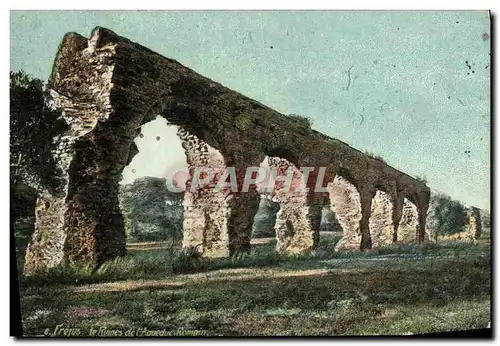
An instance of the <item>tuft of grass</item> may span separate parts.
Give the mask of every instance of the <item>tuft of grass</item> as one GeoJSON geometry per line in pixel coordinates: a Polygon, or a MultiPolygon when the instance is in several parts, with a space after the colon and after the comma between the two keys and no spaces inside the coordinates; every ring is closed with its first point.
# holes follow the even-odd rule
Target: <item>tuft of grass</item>
{"type": "Polygon", "coordinates": [[[110,281],[116,281],[134,279],[151,279],[171,276],[177,274],[199,272],[207,269],[207,263],[202,260],[200,255],[192,251],[184,251],[177,249],[165,249],[160,251],[144,251],[130,252],[125,256],[121,257],[117,257],[106,262],[96,269],[94,269],[90,266],[84,267],[76,267],[69,264],[62,265],[51,269],[44,273],[39,273],[21,278],[21,286],[38,285],[83,284],[110,281]]]}
{"type": "Polygon", "coordinates": [[[424,176],[422,177],[418,176],[413,177],[419,182],[425,185],[429,182],[428,181],[426,177],[424,176]]]}
{"type": "Polygon", "coordinates": [[[380,155],[376,155],[371,152],[367,151],[363,152],[368,156],[372,158],[387,164],[386,160],[381,156],[380,155]]]}
{"type": "Polygon", "coordinates": [[[288,117],[292,119],[301,125],[309,129],[311,128],[311,121],[308,117],[296,114],[289,114],[288,117]]]}

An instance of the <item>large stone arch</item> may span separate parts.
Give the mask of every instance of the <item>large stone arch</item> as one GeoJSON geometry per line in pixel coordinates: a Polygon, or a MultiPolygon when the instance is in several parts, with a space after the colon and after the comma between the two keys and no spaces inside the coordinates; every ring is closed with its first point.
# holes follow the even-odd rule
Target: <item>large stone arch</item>
{"type": "MultiPolygon", "coordinates": [[[[359,236],[356,248],[371,248],[369,221],[376,177],[391,181],[402,191],[415,197],[414,202],[418,209],[419,228],[418,238],[422,237],[430,190],[426,185],[378,160],[373,159],[344,143],[313,130],[305,122],[286,116],[198,74],[174,60],[166,58],[109,30],[97,27],[88,39],[76,33],[67,34],[59,47],[48,86],[54,107],[70,127],[54,139],[58,146],[53,155],[58,158],[59,172],[56,178],[61,184],[53,191],[42,191],[37,202],[36,230],[27,250],[25,269],[26,274],[53,267],[65,260],[80,266],[97,267],[106,260],[125,253],[125,238],[123,221],[118,202],[118,185],[123,169],[138,151],[133,142],[142,124],[161,114],[171,125],[177,125],[213,156],[197,163],[198,153],[189,153],[193,168],[200,164],[222,171],[234,166],[238,187],[238,192],[230,191],[224,199],[221,194],[203,189],[186,194],[186,212],[190,221],[186,223],[185,248],[196,247],[201,243],[201,253],[206,256],[225,256],[248,250],[252,220],[258,207],[259,196],[253,183],[246,192],[240,192],[249,167],[258,167],[265,156],[271,154],[289,161],[297,170],[305,166],[336,168],[334,172],[327,172],[327,182],[337,173],[333,182],[332,207],[346,233],[347,244],[359,236]],[[342,178],[343,172],[351,177],[342,178]]],[[[285,252],[304,252],[315,247],[324,193],[313,190],[291,198],[286,203],[302,211],[285,208],[280,217],[280,225],[292,224],[293,235],[286,240],[285,252]]]]}
{"type": "MultiPolygon", "coordinates": [[[[70,126],[69,130],[56,138],[59,143],[56,153],[61,171],[61,188],[58,194],[44,192],[37,204],[38,216],[35,233],[28,247],[25,266],[27,274],[57,266],[63,259],[75,264],[96,267],[108,259],[125,253],[125,238],[123,220],[119,207],[118,192],[122,172],[138,151],[133,139],[140,133],[140,127],[159,115],[165,117],[170,124],[177,125],[181,128],[180,134],[191,168],[202,166],[212,168],[219,174],[225,169],[228,161],[234,168],[240,185],[247,169],[264,156],[259,150],[249,155],[220,145],[211,131],[209,142],[217,146],[211,146],[204,137],[208,135],[196,120],[201,116],[195,108],[184,102],[186,95],[184,84],[178,86],[174,92],[151,85],[151,79],[144,78],[137,81],[137,86],[149,91],[140,95],[142,99],[134,99],[135,87],[115,87],[112,77],[118,68],[127,69],[127,75],[135,75],[130,66],[125,66],[116,61],[114,66],[108,65],[110,56],[116,53],[116,45],[106,45],[107,30],[96,29],[89,41],[76,34],[66,35],[55,62],[50,84],[53,105],[70,126]]],[[[236,251],[249,251],[251,224],[259,198],[251,186],[248,193],[242,194],[225,190],[215,194],[209,189],[200,189],[194,193],[186,193],[185,213],[186,223],[184,245],[188,247],[200,240],[205,245],[201,247],[202,254],[209,257],[228,256],[236,251]]]]}

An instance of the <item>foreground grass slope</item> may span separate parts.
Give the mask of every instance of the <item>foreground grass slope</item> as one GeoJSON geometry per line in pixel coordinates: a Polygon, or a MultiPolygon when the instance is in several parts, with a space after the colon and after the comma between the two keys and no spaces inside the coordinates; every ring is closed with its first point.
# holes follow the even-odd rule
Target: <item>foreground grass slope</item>
{"type": "Polygon", "coordinates": [[[22,309],[24,331],[27,336],[71,332],[61,327],[73,328],[73,335],[124,336],[127,330],[138,336],[157,335],[396,335],[482,328],[486,327],[490,319],[490,254],[489,239],[483,239],[477,244],[457,242],[442,245],[406,246],[394,246],[365,253],[335,253],[329,250],[336,239],[323,237],[321,247],[312,255],[290,258],[279,258],[274,253],[272,243],[255,245],[251,255],[237,260],[197,261],[147,243],[142,251],[138,248],[126,257],[112,262],[96,273],[52,273],[49,279],[33,278],[21,281],[22,309]]]}

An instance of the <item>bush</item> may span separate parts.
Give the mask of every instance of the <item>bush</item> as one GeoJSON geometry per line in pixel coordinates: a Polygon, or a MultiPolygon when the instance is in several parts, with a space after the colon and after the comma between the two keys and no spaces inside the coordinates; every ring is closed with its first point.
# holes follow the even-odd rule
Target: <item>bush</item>
{"type": "Polygon", "coordinates": [[[376,155],[371,152],[367,151],[365,151],[365,154],[370,157],[374,159],[382,162],[387,164],[386,160],[382,157],[380,155],[376,155]]]}
{"type": "Polygon", "coordinates": [[[121,186],[119,195],[120,203],[124,217],[127,237],[137,241],[153,241],[170,240],[177,241],[182,238],[183,210],[183,195],[171,193],[167,188],[165,179],[150,177],[143,177],[136,180],[131,184],[121,186]]]}
{"type": "Polygon", "coordinates": [[[464,231],[464,227],[468,224],[467,209],[461,202],[452,199],[448,196],[441,193],[431,195],[426,227],[434,240],[439,236],[450,235],[464,231]]]}
{"type": "Polygon", "coordinates": [[[428,182],[427,178],[424,176],[425,177],[415,176],[415,180],[416,180],[421,183],[423,184],[427,184],[428,182]]]}
{"type": "Polygon", "coordinates": [[[298,123],[302,125],[307,128],[311,128],[311,120],[308,118],[307,117],[296,114],[289,114],[288,117],[294,120],[298,123]]]}
{"type": "Polygon", "coordinates": [[[10,215],[11,228],[10,232],[14,237],[15,243],[16,261],[18,268],[18,272],[21,273],[24,265],[24,258],[27,246],[33,234],[35,225],[35,208],[37,196],[36,190],[33,189],[26,185],[20,183],[11,186],[10,215]]]}

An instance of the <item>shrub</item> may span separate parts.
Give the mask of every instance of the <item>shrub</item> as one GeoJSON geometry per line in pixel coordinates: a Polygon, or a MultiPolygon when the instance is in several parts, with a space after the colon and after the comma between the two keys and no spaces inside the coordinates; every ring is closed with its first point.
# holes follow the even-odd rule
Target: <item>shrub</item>
{"type": "Polygon", "coordinates": [[[382,157],[380,155],[376,155],[371,152],[367,151],[365,151],[365,154],[370,157],[374,159],[382,162],[387,164],[386,160],[382,157]]]}
{"type": "Polygon", "coordinates": [[[143,177],[137,179],[131,184],[121,186],[119,196],[121,208],[124,216],[127,236],[137,241],[153,241],[170,240],[177,241],[182,238],[183,210],[183,195],[172,193],[167,189],[165,179],[150,177],[143,177]]]}
{"type": "Polygon", "coordinates": [[[311,120],[308,118],[304,116],[296,114],[289,114],[288,117],[294,120],[298,123],[308,128],[311,128],[311,120]]]}
{"type": "Polygon", "coordinates": [[[415,176],[415,180],[416,180],[421,183],[423,184],[427,184],[428,182],[427,178],[424,176],[425,177],[415,176]]]}
{"type": "Polygon", "coordinates": [[[427,222],[426,226],[435,241],[438,236],[449,235],[462,232],[464,230],[464,226],[468,223],[466,207],[460,202],[452,199],[448,196],[441,193],[431,195],[430,205],[428,213],[427,222]]]}

